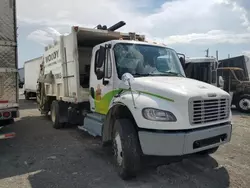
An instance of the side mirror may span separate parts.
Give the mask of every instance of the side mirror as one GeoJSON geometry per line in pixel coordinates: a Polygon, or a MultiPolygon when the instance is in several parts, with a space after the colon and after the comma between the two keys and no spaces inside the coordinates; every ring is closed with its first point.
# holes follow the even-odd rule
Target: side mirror
{"type": "Polygon", "coordinates": [[[104,61],[106,57],[106,48],[102,46],[100,46],[98,60],[97,58],[96,64],[96,68],[101,68],[103,65],[104,61]]]}
{"type": "Polygon", "coordinates": [[[185,68],[185,59],[182,57],[179,58],[179,59],[183,68],[184,70],[185,68]]]}
{"type": "Polygon", "coordinates": [[[124,73],[122,76],[122,80],[125,85],[129,86],[132,84],[130,83],[134,81],[134,79],[133,75],[129,74],[131,73],[124,73]]]}
{"type": "Polygon", "coordinates": [[[104,72],[102,70],[98,69],[96,71],[97,79],[99,80],[103,79],[104,75],[104,72]]]}
{"type": "Polygon", "coordinates": [[[213,70],[217,70],[218,66],[218,62],[216,60],[213,65],[214,65],[213,68],[213,70]]]}
{"type": "Polygon", "coordinates": [[[224,80],[222,76],[219,76],[219,86],[223,88],[224,86],[224,80]]]}
{"type": "Polygon", "coordinates": [[[176,54],[179,56],[179,59],[184,70],[185,70],[185,62],[186,64],[185,59],[185,54],[179,53],[176,54]]]}
{"type": "Polygon", "coordinates": [[[133,74],[132,76],[130,73],[124,73],[122,76],[122,80],[124,85],[129,86],[129,90],[131,91],[131,95],[133,100],[133,105],[135,109],[136,107],[133,93],[131,86],[131,82],[135,81],[134,80],[133,74]]]}

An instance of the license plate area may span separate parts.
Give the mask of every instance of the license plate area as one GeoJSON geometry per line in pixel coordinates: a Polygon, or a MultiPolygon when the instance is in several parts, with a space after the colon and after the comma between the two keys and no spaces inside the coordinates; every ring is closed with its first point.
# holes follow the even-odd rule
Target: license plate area
{"type": "Polygon", "coordinates": [[[222,134],[220,135],[204,139],[194,141],[193,144],[193,149],[196,149],[204,147],[211,145],[212,145],[225,141],[227,138],[227,134],[222,134]]]}

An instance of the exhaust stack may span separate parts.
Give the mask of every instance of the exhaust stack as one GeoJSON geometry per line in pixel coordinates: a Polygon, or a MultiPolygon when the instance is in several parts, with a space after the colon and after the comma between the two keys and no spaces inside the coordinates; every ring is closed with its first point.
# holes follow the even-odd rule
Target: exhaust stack
{"type": "Polygon", "coordinates": [[[114,31],[124,26],[125,25],[127,24],[123,21],[121,21],[117,23],[107,29],[109,31],[114,31]]]}

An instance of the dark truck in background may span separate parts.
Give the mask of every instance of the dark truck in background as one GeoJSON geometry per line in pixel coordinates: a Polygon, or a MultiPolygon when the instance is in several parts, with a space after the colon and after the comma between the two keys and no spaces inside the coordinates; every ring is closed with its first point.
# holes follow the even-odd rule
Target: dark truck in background
{"type": "Polygon", "coordinates": [[[249,80],[250,68],[250,57],[243,55],[235,57],[219,60],[219,63],[218,68],[227,67],[237,67],[242,69],[244,73],[244,77],[248,80],[249,80]]]}
{"type": "Polygon", "coordinates": [[[236,57],[230,58],[217,61],[215,57],[197,57],[187,58],[185,64],[185,72],[187,77],[205,82],[213,85],[219,87],[229,93],[231,97],[231,104],[236,106],[239,111],[247,113],[250,113],[250,83],[249,78],[250,62],[250,58],[244,55],[236,57]]]}

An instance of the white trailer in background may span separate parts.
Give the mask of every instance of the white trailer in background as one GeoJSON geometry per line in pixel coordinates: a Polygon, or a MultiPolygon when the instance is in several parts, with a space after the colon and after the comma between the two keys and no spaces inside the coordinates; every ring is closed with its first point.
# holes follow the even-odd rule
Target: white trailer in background
{"type": "Polygon", "coordinates": [[[43,60],[43,58],[42,57],[38,57],[25,62],[24,65],[24,78],[25,82],[24,87],[24,91],[25,99],[28,100],[31,98],[29,97],[36,97],[37,81],[39,76],[40,70],[40,66],[43,60]]]}
{"type": "MultiPolygon", "coordinates": [[[[16,0],[9,1],[5,0],[1,0],[0,3],[0,129],[5,126],[12,122],[15,118],[19,116],[19,105],[18,100],[19,102],[18,81],[18,76],[17,47],[17,43],[16,10],[16,0]]],[[[0,137],[2,136],[0,133],[0,137]]]]}

